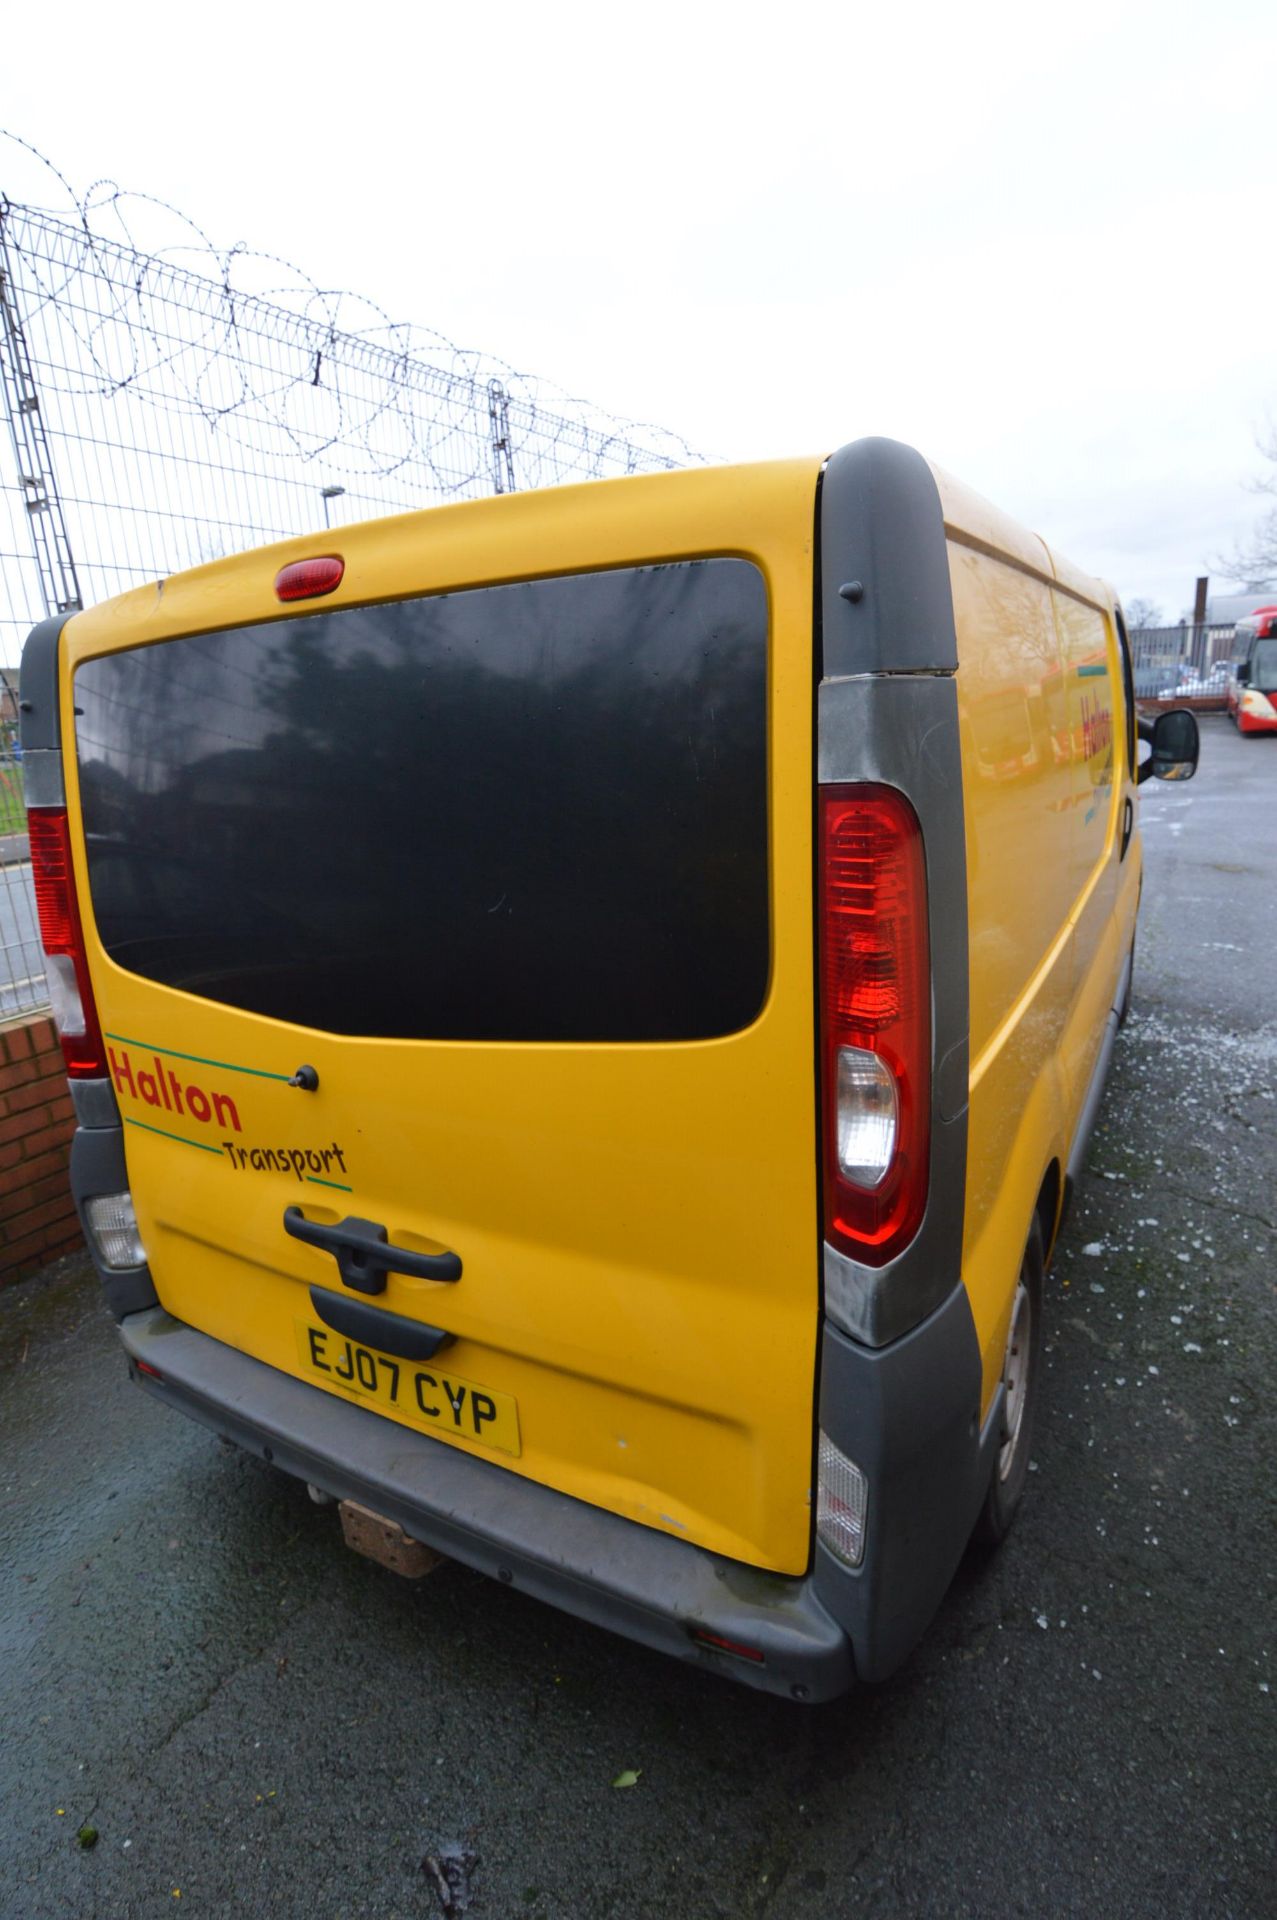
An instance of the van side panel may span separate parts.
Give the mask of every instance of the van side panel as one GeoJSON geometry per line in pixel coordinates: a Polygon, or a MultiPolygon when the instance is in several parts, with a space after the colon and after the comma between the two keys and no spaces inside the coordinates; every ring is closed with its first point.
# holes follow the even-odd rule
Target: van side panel
{"type": "Polygon", "coordinates": [[[1125,764],[1122,671],[1115,629],[1104,592],[962,489],[950,488],[945,509],[965,522],[950,525],[971,912],[971,1143],[963,1260],[983,1356],[985,1404],[989,1404],[1000,1373],[1013,1284],[1043,1174],[1053,1161],[1064,1167],[1090,1090],[1131,940],[1138,893],[1138,843],[1123,828],[1132,791],[1125,764]]]}
{"type": "Polygon", "coordinates": [[[1074,994],[1074,961],[1069,915],[1077,891],[1071,820],[1075,790],[1063,663],[1048,585],[1035,574],[951,538],[949,550],[959,657],[957,692],[961,734],[970,914],[970,1127],[963,1265],[982,1355],[984,1406],[988,1407],[1000,1376],[1012,1294],[1042,1173],[1065,1141],[1070,1092],[1061,1071],[1060,1051],[1074,994]]]}
{"type": "Polygon", "coordinates": [[[1122,798],[1121,755],[1123,751],[1121,673],[1115,631],[1097,606],[1058,589],[1052,595],[1067,693],[1070,763],[1073,782],[1070,855],[1074,896],[1072,916],[1074,995],[1062,1043],[1062,1064],[1069,1100],[1070,1140],[1094,1070],[1126,948],[1117,912],[1120,878],[1119,835],[1122,798]]]}

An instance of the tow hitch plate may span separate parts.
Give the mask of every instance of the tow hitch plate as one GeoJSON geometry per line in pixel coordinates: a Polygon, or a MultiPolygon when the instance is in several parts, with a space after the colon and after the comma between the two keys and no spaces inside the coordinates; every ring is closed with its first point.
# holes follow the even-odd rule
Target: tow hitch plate
{"type": "Polygon", "coordinates": [[[347,1499],[338,1503],[345,1543],[354,1550],[407,1578],[422,1578],[445,1561],[445,1556],[407,1535],[398,1523],[347,1499]]]}

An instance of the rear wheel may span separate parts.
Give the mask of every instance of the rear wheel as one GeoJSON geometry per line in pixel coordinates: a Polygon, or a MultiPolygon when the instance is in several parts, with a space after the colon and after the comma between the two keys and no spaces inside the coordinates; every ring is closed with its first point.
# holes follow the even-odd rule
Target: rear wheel
{"type": "Polygon", "coordinates": [[[1043,1249],[1040,1225],[1036,1218],[1023,1257],[1012,1309],[1002,1376],[1004,1393],[1002,1437],[985,1503],[974,1530],[974,1536],[988,1545],[998,1545],[1009,1531],[1026,1484],[1041,1369],[1043,1280],[1043,1249]]]}

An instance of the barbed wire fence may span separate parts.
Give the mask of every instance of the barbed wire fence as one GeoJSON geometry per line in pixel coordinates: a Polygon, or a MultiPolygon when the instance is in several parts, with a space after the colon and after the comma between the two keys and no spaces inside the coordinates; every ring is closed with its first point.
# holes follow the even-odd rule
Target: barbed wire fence
{"type": "MultiPolygon", "coordinates": [[[[447,500],[685,466],[703,458],[665,429],[620,419],[422,326],[398,324],[360,297],[324,289],[287,261],[238,245],[220,250],[194,223],[161,201],[99,182],[78,198],[53,166],[17,136],[0,135],[0,182],[6,155],[39,162],[63,206],[53,209],[0,195],[0,364],[8,431],[0,437],[0,669],[16,667],[25,635],[37,620],[269,540],[447,500]]],[[[24,878],[0,863],[0,1018],[43,996],[43,980],[24,878]]],[[[14,829],[17,768],[11,745],[13,717],[0,673],[0,850],[14,829]]]]}

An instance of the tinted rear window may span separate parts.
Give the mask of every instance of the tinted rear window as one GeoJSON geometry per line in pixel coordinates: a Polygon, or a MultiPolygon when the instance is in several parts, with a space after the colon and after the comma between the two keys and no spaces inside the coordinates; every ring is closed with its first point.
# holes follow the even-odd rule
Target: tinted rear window
{"type": "Polygon", "coordinates": [[[76,672],[77,742],[94,919],[108,954],[133,973],[253,1012],[336,1033],[407,1038],[628,1041],[711,1037],[745,1026],[762,1007],[769,970],[766,775],[767,600],[762,576],[749,562],[724,558],[536,581],[298,617],[175,640],[90,660],[76,672]]]}

